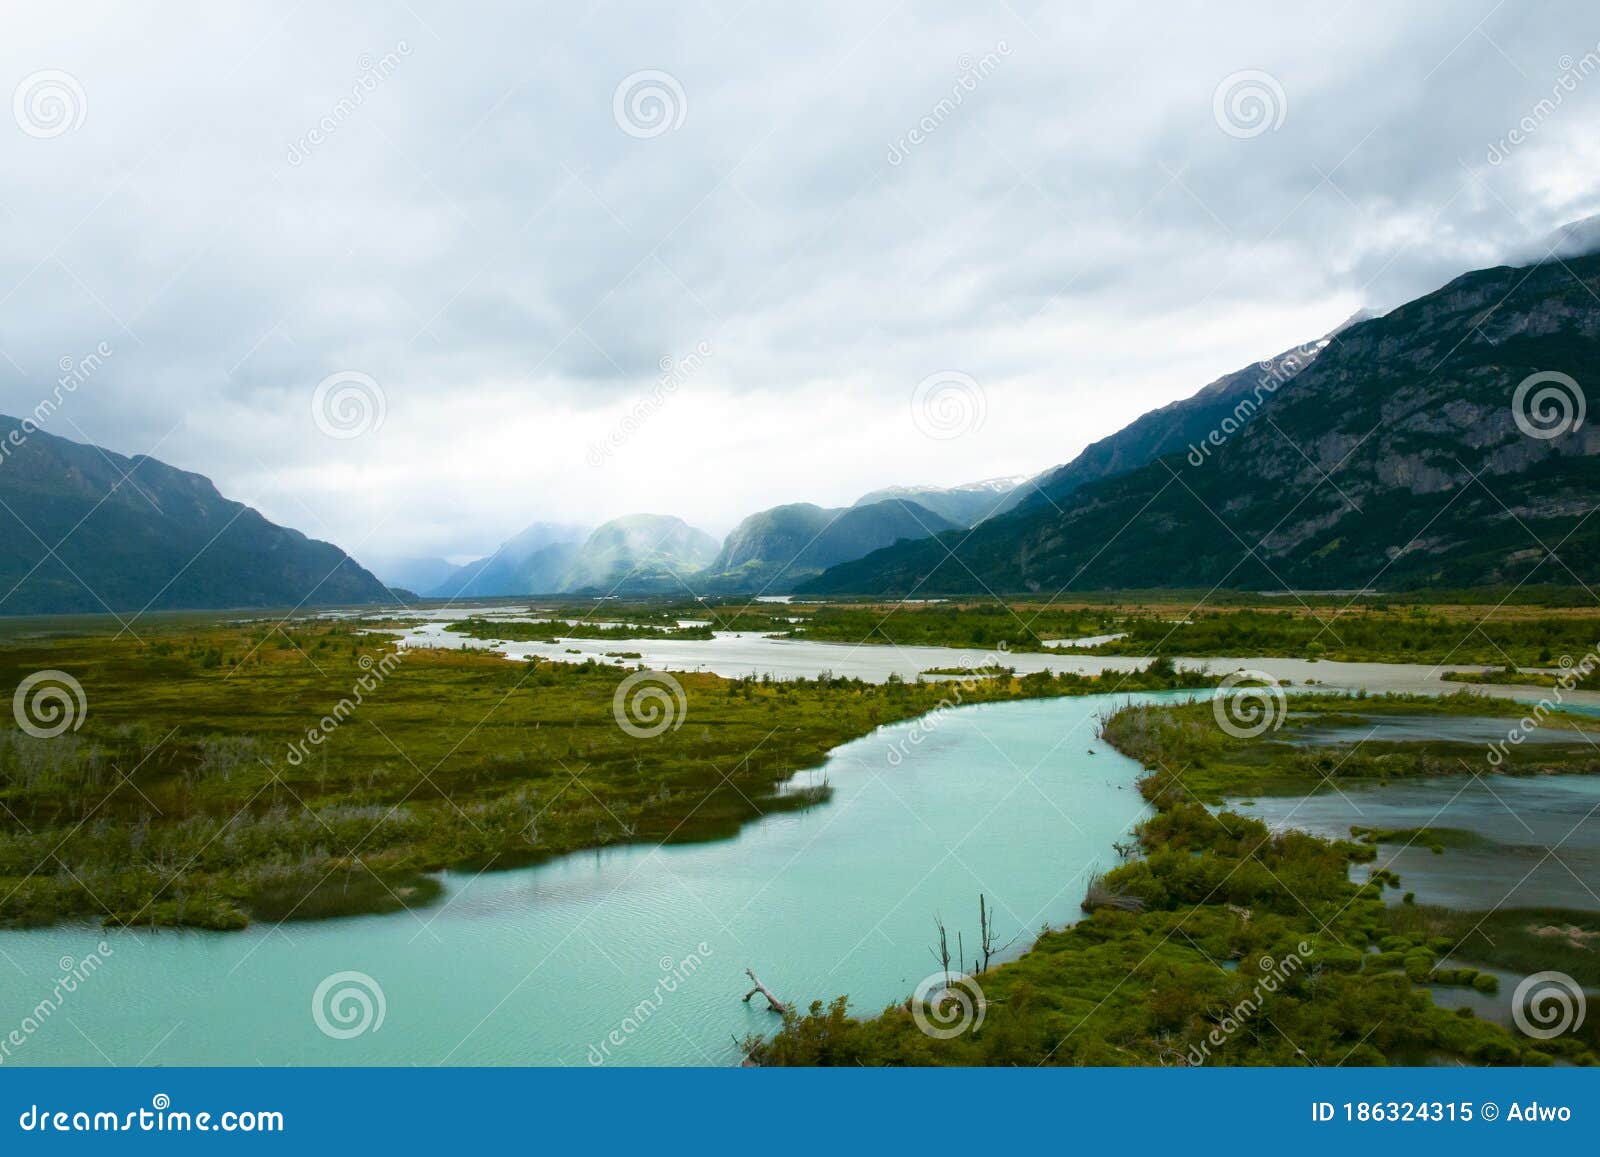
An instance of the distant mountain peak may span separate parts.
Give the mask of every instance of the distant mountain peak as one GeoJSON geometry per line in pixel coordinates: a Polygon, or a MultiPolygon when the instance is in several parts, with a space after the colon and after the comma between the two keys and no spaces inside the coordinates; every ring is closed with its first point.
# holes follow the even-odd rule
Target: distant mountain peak
{"type": "Polygon", "coordinates": [[[1535,413],[1517,397],[1517,384],[1543,373],[1576,376],[1600,359],[1599,250],[1590,256],[1474,270],[1377,318],[1358,322],[1293,375],[1291,388],[1258,388],[1259,373],[1277,358],[1242,370],[1190,399],[1147,415],[1040,482],[1052,501],[1027,503],[964,534],[896,546],[836,567],[799,587],[806,593],[886,595],[1170,587],[1277,589],[1473,587],[1583,581],[1600,557],[1600,528],[1587,520],[1600,498],[1600,428],[1581,423],[1581,408],[1535,413]],[[1180,455],[1183,440],[1199,436],[1207,453],[1180,455]],[[1545,542],[1561,543],[1559,560],[1545,542]]]}
{"type": "Polygon", "coordinates": [[[920,486],[891,486],[875,490],[861,496],[851,505],[861,507],[889,500],[907,501],[927,509],[958,525],[970,526],[991,516],[1006,505],[1006,499],[1019,486],[1028,480],[1028,474],[985,479],[953,486],[924,485],[920,486]]]}
{"type": "Polygon", "coordinates": [[[1554,258],[1573,258],[1586,256],[1600,252],[1600,213],[1566,223],[1545,239],[1545,247],[1554,258]]]}
{"type": "Polygon", "coordinates": [[[0,417],[0,429],[23,433],[20,443],[9,442],[0,478],[0,592],[0,614],[106,613],[127,611],[378,603],[392,601],[388,588],[337,547],[270,522],[254,508],[221,495],[210,479],[143,454],[129,456],[25,427],[17,418],[0,417]]]}

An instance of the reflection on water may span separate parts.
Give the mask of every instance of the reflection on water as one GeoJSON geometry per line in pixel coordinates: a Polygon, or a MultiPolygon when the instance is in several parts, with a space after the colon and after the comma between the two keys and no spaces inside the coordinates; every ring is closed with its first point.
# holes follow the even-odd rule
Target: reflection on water
{"type": "MultiPolygon", "coordinates": [[[[1418,901],[1481,911],[1496,907],[1561,907],[1600,910],[1600,776],[1547,776],[1462,775],[1393,782],[1386,785],[1344,785],[1303,798],[1259,797],[1247,811],[1277,830],[1293,827],[1330,837],[1348,837],[1352,826],[1397,830],[1425,827],[1458,829],[1476,834],[1484,842],[1434,853],[1423,842],[1382,844],[1374,868],[1390,868],[1402,876],[1402,889],[1385,891],[1392,903],[1406,891],[1414,891],[1418,901]]],[[[1367,864],[1352,869],[1357,878],[1366,879],[1367,864]]]]}
{"type": "Polygon", "coordinates": [[[934,914],[975,944],[978,895],[983,892],[1016,956],[1042,925],[1075,921],[1089,873],[1112,862],[1111,845],[1147,814],[1133,762],[1108,749],[1085,752],[1111,696],[967,706],[889,727],[835,750],[824,769],[835,796],[817,809],[762,818],[731,841],[574,854],[540,867],[474,876],[450,873],[444,903],[417,912],[251,929],[243,933],[107,932],[82,926],[0,933],[0,1023],[16,1024],[53,985],[62,956],[83,956],[105,935],[115,948],[109,963],[71,996],[71,1005],[27,1040],[7,1064],[558,1064],[731,1064],[741,1057],[734,1040],[776,1027],[759,1001],[742,1004],[747,966],[784,998],[802,1003],[849,993],[856,1009],[870,1014],[908,995],[933,966],[934,914]],[[337,972],[363,972],[381,986],[387,1006],[382,1027],[350,1039],[333,1039],[317,1029],[310,1005],[318,983],[337,972]]]}
{"type": "MultiPolygon", "coordinates": [[[[449,611],[432,611],[433,620],[398,632],[403,646],[490,649],[514,659],[537,657],[564,662],[596,661],[621,667],[645,666],[660,670],[709,672],[730,678],[771,676],[780,679],[812,678],[824,673],[882,683],[893,675],[910,681],[928,669],[976,666],[996,661],[993,649],[819,642],[778,637],[755,631],[715,631],[711,639],[663,639],[615,640],[562,638],[559,642],[477,640],[444,630],[447,621],[466,617],[473,608],[465,605],[449,611]],[[641,658],[625,661],[605,655],[623,644],[641,658]]],[[[1421,664],[1320,661],[1278,657],[1173,657],[1177,664],[1222,673],[1244,670],[1263,672],[1293,688],[1432,694],[1457,694],[1463,686],[1440,677],[1452,668],[1421,664]]],[[[1097,674],[1104,670],[1124,672],[1147,667],[1151,657],[1051,652],[1008,651],[1002,663],[1022,675],[1043,671],[1097,674]]],[[[1530,699],[1530,687],[1474,686],[1473,692],[1496,697],[1530,699]]],[[[1600,709],[1600,692],[1572,691],[1565,694],[1566,706],[1586,704],[1600,709]]]]}
{"type": "MultiPolygon", "coordinates": [[[[1386,715],[1364,718],[1359,721],[1310,726],[1280,733],[1279,738],[1292,743],[1334,744],[1372,742],[1445,742],[1478,744],[1505,743],[1510,730],[1517,727],[1517,719],[1508,717],[1437,715],[1386,715]]],[[[1555,726],[1545,726],[1525,730],[1518,728],[1522,743],[1583,745],[1600,739],[1600,729],[1573,730],[1555,726]]]]}

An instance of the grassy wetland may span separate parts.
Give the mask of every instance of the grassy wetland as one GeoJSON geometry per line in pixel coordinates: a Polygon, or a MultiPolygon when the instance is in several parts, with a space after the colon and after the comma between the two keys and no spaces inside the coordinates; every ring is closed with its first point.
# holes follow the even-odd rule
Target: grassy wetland
{"type": "MultiPolygon", "coordinates": [[[[1146,766],[1138,789],[1158,811],[1119,852],[1124,862],[1094,879],[1084,899],[1085,919],[1063,930],[1045,930],[1020,959],[957,981],[938,1000],[949,1020],[965,986],[964,1031],[939,1040],[918,1027],[942,1010],[908,1001],[868,1018],[853,1014],[845,997],[788,1014],[781,1032],[747,1044],[761,1064],[940,1064],[1251,1065],[1438,1063],[1600,1064],[1600,1037],[1592,1024],[1553,1039],[1533,1039],[1432,1000],[1429,989],[1498,994],[1496,967],[1525,972],[1561,968],[1583,985],[1600,982],[1600,918],[1593,912],[1536,909],[1471,912],[1384,900],[1403,885],[1392,872],[1370,868],[1382,843],[1423,838],[1443,854],[1473,842],[1472,832],[1355,830],[1349,839],[1326,839],[1295,830],[1275,830],[1238,810],[1217,809],[1226,796],[1305,793],[1459,772],[1463,756],[1483,757],[1483,745],[1449,741],[1301,746],[1292,734],[1336,721],[1433,714],[1448,737],[1450,717],[1495,717],[1513,725],[1523,708],[1464,694],[1438,700],[1357,696],[1295,696],[1286,702],[1282,728],[1260,737],[1236,736],[1219,727],[1212,702],[1122,708],[1104,721],[1101,737],[1146,766]]],[[[1562,732],[1554,743],[1514,748],[1502,774],[1594,773],[1600,766],[1576,719],[1550,715],[1543,724],[1562,732]]]]}
{"type": "MultiPolygon", "coordinates": [[[[670,638],[725,628],[822,639],[887,621],[900,641],[990,647],[979,666],[928,668],[929,681],[730,679],[703,673],[655,674],[592,662],[512,662],[484,649],[397,649],[392,630],[417,619],[260,621],[164,620],[118,638],[96,623],[50,632],[10,629],[0,645],[0,679],[15,688],[39,672],[64,672],[82,688],[86,709],[58,736],[0,731],[0,924],[18,927],[67,920],[216,929],[425,907],[442,893],[441,869],[514,868],[592,847],[722,840],[765,815],[827,803],[829,785],[790,783],[845,741],[944,706],[1070,695],[1208,687],[1216,681],[1177,666],[1168,648],[1134,674],[1018,676],[996,656],[1025,607],[724,604],[606,608],[607,622],[586,622],[580,607],[549,609],[546,623],[474,613],[449,622],[451,633],[485,639],[670,638]],[[636,674],[671,723],[646,736],[618,689],[636,674]]],[[[778,1033],[745,1046],[763,1064],[1170,1064],[1597,1063],[1595,1029],[1536,1041],[1431,997],[1446,991],[1499,999],[1500,973],[1559,968],[1588,986],[1600,982],[1600,915],[1560,908],[1472,911],[1400,900],[1406,882],[1377,862],[1385,848],[1411,844],[1446,857],[1478,849],[1482,837],[1441,820],[1424,827],[1366,825],[1334,839],[1266,825],[1240,801],[1411,782],[1482,766],[1484,743],[1461,728],[1515,726],[1527,707],[1463,691],[1446,697],[1298,694],[1285,700],[1276,730],[1244,738],[1219,726],[1212,701],[1123,707],[1102,719],[1102,739],[1146,767],[1137,789],[1156,811],[1089,884],[1080,923],[1043,931],[1021,958],[979,971],[983,1022],[948,1039],[924,1031],[926,1009],[904,1003],[865,1018],[842,997],[788,1012],[778,1033]],[[1338,739],[1381,721],[1402,728],[1421,719],[1431,738],[1338,739]]],[[[1551,712],[1539,718],[1540,742],[1506,747],[1497,774],[1600,773],[1595,721],[1551,712]]],[[[1316,625],[1306,614],[1241,606],[1202,622],[1217,654],[1294,649],[1316,625]]],[[[1449,611],[1369,608],[1346,637],[1403,649],[1394,615],[1418,631],[1410,659],[1441,650],[1449,611]]],[[[1593,616],[1513,605],[1532,634],[1516,643],[1518,661],[1581,643],[1593,616]]],[[[1050,627],[1073,639],[1130,627],[1127,606],[1062,608],[1050,627]]],[[[962,914],[949,936],[975,953],[987,937],[962,914]]],[[[1135,614],[1171,626],[1165,609],[1142,604],[1135,614]]]]}
{"type": "MultiPolygon", "coordinates": [[[[801,621],[783,625],[781,633],[791,637],[823,641],[933,645],[1114,655],[1261,656],[1368,662],[1480,664],[1490,668],[1557,667],[1564,656],[1573,664],[1600,646],[1600,609],[1506,602],[1498,605],[1406,603],[1387,598],[1309,596],[1302,600],[1275,598],[1217,606],[1214,599],[1185,600],[1172,594],[1141,596],[1135,593],[1089,602],[1067,600],[909,604],[798,604],[787,608],[801,621]],[[1066,649],[1062,642],[1105,637],[1118,637],[1066,649]]],[[[713,612],[732,629],[760,629],[769,619],[767,609],[726,606],[713,612]]]]}
{"type": "Polygon", "coordinates": [[[255,920],[309,919],[425,905],[441,888],[432,873],[444,868],[514,867],[593,846],[718,839],[763,815],[823,802],[826,785],[786,792],[784,782],[844,741],[945,704],[1209,684],[1209,680],[1158,661],[1148,672],[1100,679],[1075,675],[874,684],[828,677],[784,682],[677,673],[673,725],[645,739],[622,728],[613,701],[626,672],[600,664],[518,663],[475,650],[396,650],[391,637],[352,621],[184,622],[141,628],[142,638],[90,631],[42,637],[15,633],[0,648],[0,681],[13,688],[40,670],[66,673],[82,687],[85,705],[73,729],[48,739],[11,729],[0,733],[0,923],[25,925],[88,917],[116,924],[240,928],[255,920]]]}
{"type": "MultiPolygon", "coordinates": [[[[725,597],[665,604],[618,601],[597,612],[593,603],[554,603],[535,612],[546,621],[521,622],[476,615],[451,624],[449,630],[474,638],[549,642],[564,638],[705,639],[717,631],[736,631],[818,642],[912,646],[940,646],[1016,652],[1185,657],[1278,657],[1360,662],[1424,663],[1482,667],[1484,671],[1460,676],[1462,681],[1552,685],[1560,673],[1600,648],[1600,609],[1507,599],[1440,603],[1407,602],[1396,596],[1375,597],[1314,595],[1271,598],[1234,593],[1225,598],[1167,592],[1121,592],[1095,598],[958,600],[929,602],[799,602],[777,605],[725,597]]],[[[1600,686],[1600,671],[1583,672],[1580,687],[1600,686]]]]}

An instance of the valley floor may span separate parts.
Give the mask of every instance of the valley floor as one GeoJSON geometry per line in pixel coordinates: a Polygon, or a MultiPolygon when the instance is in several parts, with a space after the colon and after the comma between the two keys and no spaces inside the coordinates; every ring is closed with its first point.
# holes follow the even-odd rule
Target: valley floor
{"type": "MultiPolygon", "coordinates": [[[[1583,909],[1518,909],[1489,881],[1477,884],[1475,911],[1427,905],[1408,892],[1400,903],[1384,902],[1406,884],[1391,869],[1372,866],[1382,848],[1419,843],[1448,858],[1453,848],[1491,840],[1444,826],[1391,830],[1355,827],[1348,838],[1320,838],[1292,826],[1296,805],[1277,810],[1291,819],[1272,828],[1238,808],[1220,809],[1225,797],[1311,797],[1369,785],[1422,781],[1470,770],[1528,776],[1600,772],[1599,724],[1560,715],[1540,716],[1550,742],[1520,747],[1491,768],[1482,742],[1449,738],[1460,722],[1488,720],[1515,731],[1524,708],[1465,695],[1442,700],[1303,695],[1274,705],[1264,693],[1256,702],[1278,726],[1254,736],[1230,733],[1217,703],[1128,707],[1105,721],[1103,738],[1147,767],[1139,789],[1159,811],[1122,851],[1124,864],[1091,882],[1083,905],[1089,917],[1061,931],[1046,931],[1020,960],[987,971],[954,969],[949,984],[865,1021],[853,1015],[845,998],[790,1015],[774,1038],[749,1042],[753,1057],[765,1064],[1177,1064],[1600,1063],[1600,1031],[1581,1020],[1542,1040],[1493,1022],[1523,1025],[1512,1010],[1524,991],[1500,993],[1501,978],[1562,968],[1576,985],[1600,986],[1600,900],[1583,909]],[[1386,718],[1429,719],[1437,740],[1303,745],[1296,736],[1340,721],[1376,733],[1386,718]],[[960,1025],[949,1035],[925,1031],[928,1022],[960,1025]],[[1470,1000],[1502,1015],[1482,1020],[1470,1000]]],[[[1598,794],[1587,814],[1571,814],[1557,849],[1583,828],[1588,841],[1567,854],[1593,853],[1598,794]]],[[[1258,720],[1234,713],[1235,730],[1258,720]]],[[[1446,797],[1433,820],[1450,813],[1446,797]]]]}
{"type": "MultiPolygon", "coordinates": [[[[594,607],[425,613],[413,619],[171,620],[129,636],[81,625],[65,631],[12,631],[0,648],[0,678],[8,687],[67,688],[53,700],[18,698],[17,730],[0,732],[0,922],[20,927],[88,917],[111,925],[213,928],[424,908],[439,895],[438,872],[538,864],[580,849],[720,840],[758,817],[827,803],[829,784],[790,782],[845,741],[943,707],[1064,696],[1214,687],[1221,676],[1175,663],[1165,644],[1106,659],[1103,675],[1025,668],[1048,657],[1013,650],[999,624],[1029,608],[663,605],[605,609],[617,623],[588,622],[594,607]],[[792,680],[644,669],[655,647],[712,647],[739,626],[831,654],[816,638],[860,627],[863,614],[879,622],[853,639],[915,651],[919,678],[890,673],[878,683],[827,674],[792,680]],[[495,649],[542,647],[547,656],[510,663],[495,649]]],[[[1477,837],[1440,824],[1315,835],[1246,816],[1252,801],[1439,778],[1488,765],[1475,727],[1515,729],[1525,706],[1476,692],[1579,703],[1596,697],[1583,663],[1557,662],[1600,625],[1594,614],[1513,607],[1517,639],[1450,609],[1368,609],[1343,622],[1344,647],[1305,657],[1316,616],[1245,607],[1168,626],[1206,625],[1184,639],[1197,655],[1262,652],[1261,663],[1325,673],[1345,658],[1401,653],[1437,664],[1499,652],[1508,683],[1446,697],[1294,696],[1280,708],[1249,678],[1234,693],[1261,699],[1283,730],[1242,738],[1221,727],[1212,702],[1127,708],[1105,719],[1103,737],[1149,770],[1137,787],[1157,811],[1085,895],[1086,920],[1043,935],[1018,961],[979,971],[975,958],[990,937],[973,928],[952,952],[951,979],[972,972],[984,1022],[948,1036],[924,1030],[956,987],[863,1021],[840,999],[787,1017],[781,1032],[746,1044],[758,1063],[1074,1064],[1596,1061],[1589,1035],[1534,1042],[1472,1013],[1470,998],[1492,998],[1500,979],[1547,961],[1595,984],[1595,911],[1429,904],[1427,894],[1404,901],[1384,848],[1417,843],[1447,858],[1477,837]],[[1338,737],[1375,719],[1434,732],[1435,740],[1338,737]]],[[[1494,774],[1600,771],[1595,741],[1575,719],[1540,711],[1541,741],[1506,746],[1494,774]]],[[[1169,612],[1079,606],[1054,624],[1073,638],[1127,632],[1047,661],[1081,671],[1169,612]]]]}

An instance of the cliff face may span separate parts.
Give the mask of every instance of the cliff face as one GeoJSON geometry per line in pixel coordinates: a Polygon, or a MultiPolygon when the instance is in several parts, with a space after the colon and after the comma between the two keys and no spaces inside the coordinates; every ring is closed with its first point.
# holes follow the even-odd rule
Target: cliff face
{"type": "Polygon", "coordinates": [[[1052,506],[1030,504],[979,526],[947,561],[940,543],[905,544],[831,570],[804,588],[819,592],[888,593],[1084,589],[1114,587],[1219,585],[1260,589],[1600,581],[1600,522],[1587,515],[1600,501],[1600,430],[1580,418],[1588,406],[1583,387],[1600,383],[1600,257],[1590,256],[1520,268],[1499,267],[1471,273],[1381,318],[1363,321],[1336,335],[1311,364],[1270,395],[1245,425],[1205,440],[1205,453],[1175,452],[1136,470],[1078,486],[1052,506]]]}
{"type": "Polygon", "coordinates": [[[209,479],[142,455],[131,457],[53,436],[17,419],[0,417],[0,614],[137,612],[142,610],[350,604],[390,601],[386,587],[339,548],[269,522],[258,511],[222,496],[209,479]]]}

